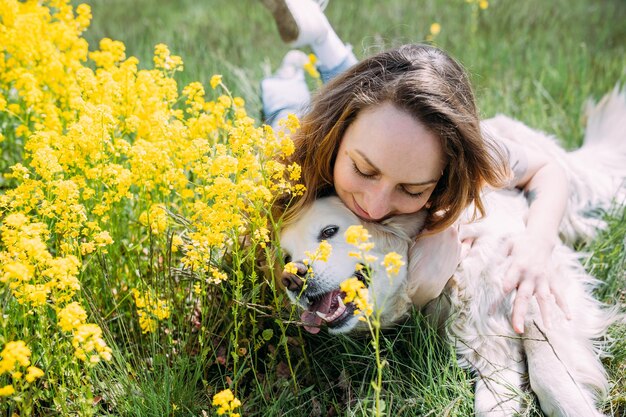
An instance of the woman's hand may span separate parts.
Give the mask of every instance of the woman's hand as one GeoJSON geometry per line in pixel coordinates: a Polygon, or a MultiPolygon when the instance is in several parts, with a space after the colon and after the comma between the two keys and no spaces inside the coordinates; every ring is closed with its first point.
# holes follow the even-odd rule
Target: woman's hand
{"type": "Polygon", "coordinates": [[[456,225],[436,234],[419,237],[409,249],[408,260],[408,285],[407,290],[415,306],[421,308],[429,301],[439,296],[450,278],[456,270],[460,260],[461,246],[456,225]]]}
{"type": "Polygon", "coordinates": [[[514,301],[512,315],[512,322],[515,332],[519,334],[524,333],[524,323],[531,298],[535,297],[538,303],[544,325],[549,329],[551,312],[554,300],[569,320],[570,313],[562,292],[563,285],[558,285],[558,278],[550,270],[549,266],[554,246],[554,242],[544,238],[538,238],[527,232],[519,235],[509,240],[509,255],[513,260],[504,278],[503,287],[505,294],[509,294],[513,289],[517,288],[517,293],[514,301]]]}

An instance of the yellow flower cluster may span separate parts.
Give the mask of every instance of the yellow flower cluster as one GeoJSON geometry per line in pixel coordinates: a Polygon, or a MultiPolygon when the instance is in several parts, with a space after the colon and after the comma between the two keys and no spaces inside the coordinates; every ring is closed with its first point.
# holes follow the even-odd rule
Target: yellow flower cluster
{"type": "Polygon", "coordinates": [[[322,240],[318,246],[315,251],[311,252],[309,251],[305,251],[306,258],[303,263],[308,264],[314,261],[318,260],[322,262],[328,262],[328,259],[332,251],[332,246],[326,240],[322,240]]]}
{"type": "Polygon", "coordinates": [[[353,314],[357,315],[363,312],[364,315],[369,317],[373,312],[373,306],[369,301],[369,292],[363,282],[356,277],[352,277],[344,281],[340,284],[340,288],[346,295],[343,301],[347,303],[351,302],[355,304],[356,308],[353,314]]]}
{"type": "MultiPolygon", "coordinates": [[[[8,342],[0,353],[0,376],[8,372],[16,385],[23,385],[23,381],[29,384],[33,383],[37,379],[42,377],[45,373],[39,368],[34,366],[30,366],[30,362],[31,352],[24,341],[16,341],[12,342],[8,342]],[[19,369],[26,368],[26,375],[19,369]]],[[[0,387],[0,397],[7,397],[13,395],[16,391],[14,384],[11,384],[0,387]]]]}
{"type": "Polygon", "coordinates": [[[315,65],[317,61],[317,57],[313,54],[309,54],[308,57],[308,61],[303,65],[303,69],[313,78],[319,80],[321,76],[315,65]]]}
{"type": "MultiPolygon", "coordinates": [[[[88,5],[73,6],[72,0],[4,1],[0,2],[0,114],[2,146],[20,148],[20,160],[5,175],[8,186],[0,196],[0,289],[9,315],[17,311],[35,311],[51,345],[66,339],[71,332],[75,356],[88,363],[112,357],[98,326],[88,322],[82,305],[81,282],[90,282],[94,254],[114,253],[123,262],[130,250],[144,256],[138,269],[119,267],[111,279],[112,290],[120,292],[134,287],[145,263],[152,262],[151,251],[143,246],[166,241],[173,217],[185,219],[184,230],[172,237],[173,261],[216,284],[229,278],[220,268],[227,254],[242,246],[263,247],[270,239],[269,210],[276,198],[302,195],[300,167],[286,162],[295,149],[290,135],[300,124],[292,115],[277,133],[267,126],[258,127],[244,109],[244,99],[232,96],[217,74],[210,81],[215,99],[207,99],[204,86],[196,82],[180,88],[173,75],[183,69],[183,61],[162,44],[155,46],[153,69],[140,70],[137,58],[127,56],[124,43],[104,38],[91,53],[81,34],[88,27],[92,15],[88,5]],[[44,321],[55,316],[53,326],[44,321]]],[[[154,331],[157,321],[169,317],[169,305],[150,289],[145,294],[133,293],[142,331],[154,331]]],[[[36,329],[12,327],[12,331],[33,334],[36,329]]],[[[153,261],[164,267],[161,252],[153,261]]],[[[58,367],[65,362],[53,361],[58,367]]]]}
{"type": "Polygon", "coordinates": [[[3,51],[0,55],[0,111],[5,111],[10,117],[3,135],[14,134],[26,139],[33,126],[38,130],[49,130],[60,131],[63,124],[77,104],[77,93],[75,75],[83,67],[82,62],[87,58],[88,44],[80,35],[89,25],[91,18],[91,11],[89,6],[85,4],[78,6],[75,11],[70,1],[54,1],[54,12],[44,2],[32,1],[3,0],[0,4],[0,19],[2,27],[0,31],[0,43],[3,51]],[[21,120],[32,120],[32,125],[23,124],[21,120]],[[13,90],[15,94],[6,94],[13,90]]]}
{"type": "Polygon", "coordinates": [[[80,263],[77,257],[73,255],[68,255],[61,257],[54,257],[49,251],[46,244],[50,232],[44,223],[38,222],[33,222],[23,213],[17,212],[8,215],[4,218],[0,230],[0,242],[4,250],[0,251],[0,281],[8,286],[19,303],[35,308],[45,306],[48,300],[61,304],[71,300],[80,288],[80,284],[77,278],[80,263]]]}
{"type": "Polygon", "coordinates": [[[81,360],[93,364],[98,363],[101,359],[110,360],[112,351],[106,344],[102,337],[102,331],[98,325],[90,323],[86,323],[87,315],[78,302],[72,302],[67,305],[58,312],[58,323],[62,330],[72,333],[72,345],[75,350],[75,356],[81,360]]]}
{"type": "Polygon", "coordinates": [[[170,308],[167,301],[159,298],[149,292],[143,294],[135,288],[132,292],[137,309],[137,313],[139,317],[139,323],[143,333],[151,333],[156,330],[158,322],[159,321],[169,318],[170,314],[170,308]]]}
{"type": "Polygon", "coordinates": [[[366,253],[374,248],[374,243],[369,241],[371,236],[367,230],[361,225],[350,225],[344,234],[346,242],[356,247],[359,251],[350,252],[350,256],[355,258],[364,260],[368,263],[371,263],[377,260],[377,257],[366,253]]]}
{"type": "Polygon", "coordinates": [[[290,262],[286,264],[285,265],[283,269],[286,272],[292,274],[297,274],[298,272],[298,268],[295,263],[291,262],[290,262]]]}
{"type": "Polygon", "coordinates": [[[221,416],[226,414],[230,417],[240,417],[240,413],[234,413],[235,409],[241,406],[240,400],[236,398],[230,389],[226,389],[218,393],[213,396],[213,406],[218,407],[217,414],[221,416]]]}
{"type": "Polygon", "coordinates": [[[112,351],[106,344],[102,337],[102,330],[98,325],[89,323],[85,324],[80,324],[73,332],[73,337],[72,344],[75,349],[75,356],[81,360],[93,364],[97,363],[102,359],[109,361],[112,357],[112,351]]]}
{"type": "Polygon", "coordinates": [[[168,224],[168,217],[164,207],[160,204],[155,204],[150,207],[150,209],[141,213],[139,217],[139,222],[148,228],[152,234],[159,235],[157,234],[162,234],[167,230],[168,224]]]}
{"type": "Polygon", "coordinates": [[[385,268],[386,272],[389,277],[398,275],[400,268],[406,263],[402,259],[401,255],[395,252],[390,252],[385,255],[384,259],[381,263],[385,268]]]}
{"type": "Polygon", "coordinates": [[[361,250],[365,251],[369,251],[374,247],[373,243],[369,242],[371,236],[367,230],[361,225],[350,225],[344,234],[346,242],[356,247],[361,250]]]}

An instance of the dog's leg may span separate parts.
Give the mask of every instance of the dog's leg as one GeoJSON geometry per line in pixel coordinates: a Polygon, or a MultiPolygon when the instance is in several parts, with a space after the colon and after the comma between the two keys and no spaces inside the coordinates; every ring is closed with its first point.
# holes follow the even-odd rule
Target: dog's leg
{"type": "Polygon", "coordinates": [[[595,404],[599,391],[605,389],[606,379],[602,365],[593,349],[591,342],[582,338],[564,323],[562,327],[553,331],[545,331],[535,322],[529,323],[524,338],[524,345],[527,357],[530,384],[532,389],[538,397],[543,412],[549,417],[600,417],[605,415],[597,411],[595,404]]]}
{"type": "Polygon", "coordinates": [[[477,347],[475,339],[472,347],[466,346],[461,350],[467,353],[469,349],[472,353],[463,357],[474,370],[478,378],[475,388],[475,415],[482,417],[506,417],[516,415],[521,412],[522,407],[521,400],[523,396],[522,387],[526,370],[519,340],[492,340],[498,336],[486,337],[477,347]]]}

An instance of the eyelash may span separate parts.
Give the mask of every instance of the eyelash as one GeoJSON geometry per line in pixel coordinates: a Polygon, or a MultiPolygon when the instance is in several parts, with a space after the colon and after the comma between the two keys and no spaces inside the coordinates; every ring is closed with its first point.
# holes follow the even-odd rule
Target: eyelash
{"type": "MultiPolygon", "coordinates": [[[[353,165],[353,171],[359,176],[366,179],[371,179],[377,175],[373,174],[367,174],[360,171],[356,164],[356,163],[353,162],[352,167],[353,165]]],[[[417,199],[422,197],[423,193],[424,192],[412,193],[408,192],[405,188],[401,188],[401,192],[410,197],[413,198],[417,199]]]]}
{"type": "Polygon", "coordinates": [[[357,166],[356,163],[353,162],[352,166],[355,173],[360,176],[367,179],[371,179],[371,178],[375,177],[375,174],[366,174],[361,171],[357,166]]]}

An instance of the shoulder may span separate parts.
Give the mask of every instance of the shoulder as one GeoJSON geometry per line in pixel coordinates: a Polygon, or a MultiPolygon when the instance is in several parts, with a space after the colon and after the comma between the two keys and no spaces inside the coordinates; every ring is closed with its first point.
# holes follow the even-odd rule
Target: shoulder
{"type": "Polygon", "coordinates": [[[499,115],[499,116],[481,121],[481,131],[492,152],[497,153],[506,160],[512,173],[512,178],[509,184],[510,187],[517,185],[527,173],[529,165],[528,158],[528,153],[524,146],[515,141],[516,134],[524,125],[520,122],[505,116],[499,115]]]}

